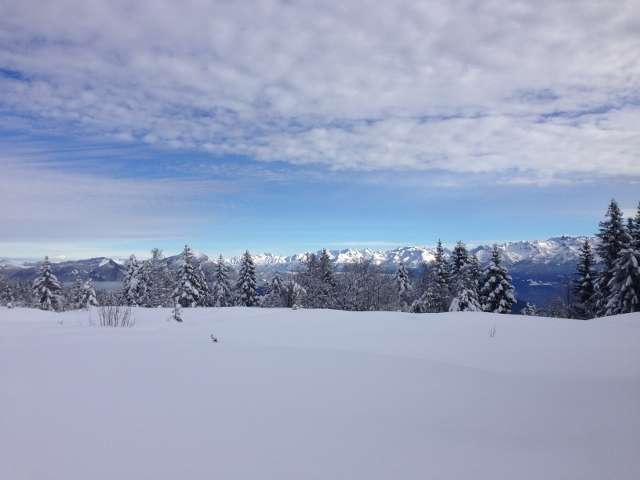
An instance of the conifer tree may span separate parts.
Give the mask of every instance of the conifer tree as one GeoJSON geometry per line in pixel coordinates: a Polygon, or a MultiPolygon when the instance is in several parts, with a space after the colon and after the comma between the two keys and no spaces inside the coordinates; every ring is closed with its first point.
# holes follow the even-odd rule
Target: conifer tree
{"type": "Polygon", "coordinates": [[[221,254],[215,266],[214,278],[214,282],[212,290],[212,305],[218,307],[227,307],[233,305],[233,295],[229,277],[229,268],[225,263],[221,254]]]}
{"type": "Polygon", "coordinates": [[[238,304],[242,306],[252,307],[258,304],[256,288],[256,275],[254,262],[248,250],[246,251],[242,258],[239,273],[239,277],[237,281],[236,288],[238,304]]]}
{"type": "Polygon", "coordinates": [[[469,255],[465,245],[462,241],[458,241],[452,252],[450,261],[451,271],[451,283],[455,283],[456,277],[459,273],[469,262],[469,255]]]}
{"type": "Polygon", "coordinates": [[[458,311],[481,311],[482,309],[479,299],[477,282],[474,278],[471,263],[468,262],[461,265],[455,276],[455,283],[453,287],[453,298],[449,307],[449,311],[453,312],[458,311]]]}
{"type": "Polygon", "coordinates": [[[74,275],[74,279],[69,296],[68,306],[73,309],[78,309],[82,308],[81,299],[81,294],[83,282],[82,281],[77,270],[73,270],[72,273],[74,275]]]}
{"type": "Polygon", "coordinates": [[[603,267],[598,277],[596,284],[596,314],[601,315],[606,314],[611,293],[609,285],[614,274],[614,265],[622,249],[627,246],[628,237],[623,220],[623,215],[616,201],[612,199],[606,213],[604,221],[600,222],[599,232],[597,235],[600,240],[597,251],[603,263],[603,267]]]}
{"type": "Polygon", "coordinates": [[[612,277],[608,284],[609,296],[605,315],[611,315],[635,312],[640,311],[640,249],[633,248],[630,246],[621,250],[612,270],[612,277]]]}
{"type": "Polygon", "coordinates": [[[9,308],[13,308],[15,300],[13,289],[10,283],[2,281],[0,284],[0,304],[9,308]]]}
{"type": "Polygon", "coordinates": [[[508,273],[507,269],[501,265],[500,254],[497,245],[494,245],[492,251],[492,258],[484,273],[483,285],[480,290],[482,305],[482,309],[487,312],[500,313],[510,313],[513,305],[516,301],[511,277],[508,273]]]}
{"type": "Polygon", "coordinates": [[[147,293],[146,288],[146,280],[144,277],[144,272],[134,255],[132,254],[126,264],[126,271],[123,280],[123,286],[122,293],[125,304],[129,306],[142,306],[147,293]]]}
{"type": "Polygon", "coordinates": [[[626,237],[623,241],[625,247],[621,249],[613,266],[611,279],[608,284],[609,294],[605,315],[611,315],[635,312],[640,311],[640,238],[636,235],[635,226],[635,221],[630,219],[627,232],[625,232],[626,237]]]}
{"type": "Polygon", "coordinates": [[[317,271],[318,275],[319,287],[316,293],[317,297],[317,306],[320,308],[332,308],[335,304],[335,296],[336,282],[334,274],[332,261],[326,249],[323,249],[319,257],[317,271]]]}
{"type": "Polygon", "coordinates": [[[287,281],[282,283],[281,290],[284,300],[284,306],[291,308],[295,308],[300,307],[307,292],[300,284],[296,282],[294,278],[289,278],[287,281]]]}
{"type": "Polygon", "coordinates": [[[38,277],[34,280],[32,289],[34,301],[39,308],[43,310],[62,310],[62,301],[61,297],[62,287],[56,276],[52,271],[50,262],[48,257],[45,257],[43,264],[42,263],[38,277]]]}
{"type": "Polygon", "coordinates": [[[594,267],[594,256],[589,241],[585,240],[580,249],[577,270],[577,277],[574,284],[574,301],[572,311],[572,316],[582,319],[587,319],[592,318],[595,314],[595,287],[594,282],[595,278],[594,267]]]}
{"type": "Polygon", "coordinates": [[[427,287],[423,294],[412,303],[410,307],[410,312],[415,313],[435,313],[441,311],[441,300],[431,282],[427,287]]]}
{"type": "Polygon", "coordinates": [[[432,286],[431,284],[432,291],[429,296],[435,301],[435,307],[437,312],[443,312],[448,311],[450,303],[449,274],[449,266],[444,254],[444,249],[440,240],[439,239],[436,249],[435,258],[432,270],[433,275],[432,286]]]}
{"type": "Polygon", "coordinates": [[[177,285],[173,293],[174,302],[179,304],[183,307],[194,307],[206,305],[207,301],[208,288],[199,265],[196,265],[196,261],[193,253],[189,246],[185,245],[182,255],[180,267],[178,273],[177,285]]]}
{"type": "Polygon", "coordinates": [[[145,294],[141,302],[142,306],[153,307],[158,307],[163,306],[168,307],[173,306],[172,293],[174,288],[170,273],[162,251],[156,247],[151,250],[151,257],[141,265],[141,276],[144,280],[146,286],[145,290],[145,294]]]}
{"type": "MultiPolygon", "coordinates": [[[[636,214],[633,218],[629,218],[627,226],[627,232],[630,238],[631,243],[635,245],[640,245],[640,201],[637,208],[636,214]]],[[[637,246],[633,248],[638,248],[637,246]]]]}
{"type": "Polygon", "coordinates": [[[89,279],[83,283],[80,290],[80,294],[78,308],[88,309],[89,307],[98,305],[95,289],[93,283],[91,279],[89,279]]]}
{"type": "Polygon", "coordinates": [[[286,307],[286,301],[284,291],[284,285],[280,275],[276,272],[271,280],[268,285],[268,289],[267,294],[263,299],[262,306],[267,307],[275,308],[280,307],[286,307]]]}
{"type": "Polygon", "coordinates": [[[411,294],[412,288],[408,273],[403,262],[401,262],[398,267],[397,271],[394,278],[399,306],[401,311],[408,311],[411,303],[411,294]]]}
{"type": "Polygon", "coordinates": [[[482,279],[482,269],[478,260],[475,254],[469,254],[469,270],[471,277],[477,286],[478,290],[478,296],[479,294],[479,290],[482,279]]]}

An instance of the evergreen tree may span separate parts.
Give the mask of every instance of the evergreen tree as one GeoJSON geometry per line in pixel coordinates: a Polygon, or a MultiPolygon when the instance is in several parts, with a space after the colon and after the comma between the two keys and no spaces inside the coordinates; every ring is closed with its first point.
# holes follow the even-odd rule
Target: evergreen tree
{"type": "Polygon", "coordinates": [[[196,265],[196,261],[193,252],[186,244],[182,254],[180,267],[178,273],[177,285],[173,293],[174,301],[184,307],[191,307],[204,306],[207,302],[208,288],[200,267],[196,265]]]}
{"type": "Polygon", "coordinates": [[[433,275],[432,286],[431,284],[432,291],[429,296],[431,298],[435,300],[435,307],[437,312],[447,312],[450,304],[449,273],[449,266],[444,254],[444,249],[440,240],[438,240],[433,267],[432,269],[433,275]]]}
{"type": "Polygon", "coordinates": [[[285,306],[291,308],[295,308],[301,306],[303,300],[306,294],[306,290],[298,283],[292,278],[291,278],[282,284],[281,290],[284,300],[285,306]]]}
{"type": "Polygon", "coordinates": [[[451,283],[455,283],[456,277],[460,272],[469,262],[469,255],[465,245],[462,241],[458,241],[452,252],[450,261],[451,271],[451,283]]]}
{"type": "Polygon", "coordinates": [[[621,249],[615,262],[611,274],[611,278],[608,284],[609,298],[608,296],[605,314],[612,315],[640,311],[640,241],[636,236],[635,225],[635,221],[630,219],[628,223],[628,228],[622,241],[625,246],[621,249]]]}
{"type": "Polygon", "coordinates": [[[33,297],[38,307],[43,310],[61,310],[63,305],[61,296],[62,286],[52,271],[50,262],[48,257],[45,257],[38,276],[33,283],[33,297]]]}
{"type": "Polygon", "coordinates": [[[229,277],[229,268],[225,263],[221,254],[215,266],[214,281],[212,292],[212,305],[218,307],[227,307],[233,305],[233,295],[229,277]]]}
{"type": "Polygon", "coordinates": [[[612,270],[611,279],[608,285],[609,296],[605,313],[607,315],[611,315],[635,312],[640,311],[640,249],[633,248],[630,246],[621,250],[612,270]]]}
{"type": "Polygon", "coordinates": [[[450,312],[461,311],[481,311],[482,309],[479,299],[477,283],[473,276],[472,265],[468,262],[461,265],[455,276],[454,295],[449,308],[450,312]]]}
{"type": "Polygon", "coordinates": [[[141,301],[141,305],[154,308],[164,306],[169,307],[173,305],[173,300],[171,299],[173,288],[171,275],[164,257],[162,250],[155,248],[151,250],[151,257],[140,266],[140,276],[144,279],[145,289],[144,295],[141,301]]]}
{"type": "Polygon", "coordinates": [[[408,311],[411,303],[411,294],[412,288],[408,273],[403,262],[402,261],[399,265],[394,279],[396,287],[398,302],[401,311],[408,311]]]}
{"type": "Polygon", "coordinates": [[[326,249],[323,249],[319,257],[317,273],[318,273],[319,287],[316,293],[317,297],[317,304],[318,308],[331,308],[335,306],[335,296],[336,282],[334,272],[333,263],[326,249]]]}
{"type": "Polygon", "coordinates": [[[307,253],[304,263],[304,271],[297,275],[297,279],[300,283],[299,284],[305,291],[305,295],[301,296],[305,298],[305,306],[312,308],[332,308],[335,304],[335,289],[336,285],[333,272],[333,267],[331,259],[326,249],[323,249],[319,256],[314,253],[307,253]]]}
{"type": "Polygon", "coordinates": [[[432,284],[429,284],[423,294],[412,303],[410,308],[410,312],[415,313],[435,313],[441,311],[441,300],[432,284]]]}
{"type": "Polygon", "coordinates": [[[72,274],[74,278],[70,293],[69,298],[68,306],[73,309],[78,309],[82,308],[81,299],[81,295],[82,287],[83,283],[77,270],[73,270],[72,274]]]}
{"type": "Polygon", "coordinates": [[[9,308],[13,308],[15,300],[14,295],[13,289],[10,283],[4,281],[0,281],[0,305],[5,306],[9,308]]]}
{"type": "Polygon", "coordinates": [[[598,236],[600,240],[597,251],[603,263],[603,267],[597,280],[596,285],[596,313],[599,315],[605,315],[608,309],[608,302],[611,296],[610,283],[614,275],[614,266],[622,249],[627,246],[628,236],[623,221],[623,215],[616,201],[612,199],[606,213],[605,220],[600,223],[598,236]]]}
{"type": "Polygon", "coordinates": [[[250,307],[258,305],[256,286],[256,275],[254,262],[248,250],[246,251],[242,257],[238,280],[236,286],[238,305],[250,307]]]}
{"type": "Polygon", "coordinates": [[[98,305],[98,303],[95,290],[91,279],[89,279],[83,283],[80,290],[80,294],[79,299],[78,308],[88,309],[89,307],[98,305]]]}
{"type": "Polygon", "coordinates": [[[482,269],[478,260],[475,254],[469,254],[469,262],[468,264],[469,268],[469,272],[473,281],[474,281],[477,287],[478,291],[478,297],[479,295],[479,290],[482,279],[482,269]]]}
{"type": "Polygon", "coordinates": [[[640,249],[640,203],[639,201],[636,214],[634,218],[629,220],[628,228],[628,232],[631,238],[631,242],[635,249],[640,249]]]}
{"type": "Polygon", "coordinates": [[[594,269],[594,258],[589,241],[585,240],[580,250],[577,271],[577,277],[574,286],[574,299],[572,313],[576,318],[585,319],[593,318],[595,314],[595,289],[594,282],[595,278],[594,269]]]}
{"type": "Polygon", "coordinates": [[[285,296],[284,290],[284,285],[282,280],[277,272],[276,272],[274,276],[268,285],[268,289],[267,294],[262,302],[262,306],[267,307],[275,308],[282,307],[287,307],[287,302],[285,296]]]}
{"type": "Polygon", "coordinates": [[[126,305],[131,306],[142,306],[147,295],[146,284],[146,280],[144,277],[144,271],[134,255],[132,254],[126,264],[126,271],[123,280],[122,296],[126,305]]]}
{"type": "Polygon", "coordinates": [[[482,309],[487,312],[500,313],[510,313],[513,305],[516,301],[511,277],[508,273],[507,269],[501,265],[500,254],[497,245],[493,245],[492,256],[490,263],[485,270],[483,285],[480,291],[482,302],[482,309]]]}

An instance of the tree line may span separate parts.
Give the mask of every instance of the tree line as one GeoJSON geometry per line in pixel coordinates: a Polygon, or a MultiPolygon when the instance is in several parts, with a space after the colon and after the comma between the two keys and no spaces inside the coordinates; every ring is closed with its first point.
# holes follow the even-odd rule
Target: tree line
{"type": "MultiPolygon", "coordinates": [[[[185,246],[176,267],[171,268],[159,249],[153,249],[149,260],[139,261],[133,254],[126,263],[122,287],[116,291],[96,291],[91,280],[82,280],[77,274],[71,288],[64,288],[54,274],[47,257],[42,264],[38,276],[31,285],[4,283],[0,288],[0,302],[7,306],[18,305],[51,310],[79,309],[99,305],[120,305],[144,307],[169,307],[178,308],[243,306],[254,307],[322,308],[361,311],[380,310],[397,310],[416,313],[456,311],[481,311],[497,313],[510,313],[516,301],[512,279],[502,261],[499,248],[494,244],[488,265],[481,266],[476,256],[468,251],[464,243],[459,241],[447,257],[440,240],[436,246],[434,262],[422,265],[420,269],[410,270],[401,262],[395,273],[385,272],[371,260],[364,260],[337,270],[326,249],[317,254],[309,253],[296,272],[275,273],[270,280],[259,285],[253,258],[248,250],[242,255],[237,273],[221,256],[210,266],[197,259],[189,246],[185,246]]],[[[640,204],[636,216],[625,221],[616,200],[612,200],[607,210],[604,221],[600,222],[596,250],[598,263],[588,239],[581,247],[576,276],[569,289],[571,296],[562,312],[539,310],[529,302],[520,312],[529,315],[546,314],[585,319],[640,310],[640,204]]]]}

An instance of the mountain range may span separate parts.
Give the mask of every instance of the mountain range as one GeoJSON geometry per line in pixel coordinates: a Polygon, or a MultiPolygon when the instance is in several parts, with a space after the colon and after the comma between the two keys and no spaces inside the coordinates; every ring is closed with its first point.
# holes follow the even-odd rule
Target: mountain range
{"type": "MultiPolygon", "coordinates": [[[[552,297],[562,295],[563,290],[574,271],[580,247],[585,240],[595,243],[595,239],[591,237],[562,236],[543,240],[508,242],[498,244],[504,264],[508,267],[513,277],[516,289],[520,297],[541,304],[547,303],[552,297]]],[[[435,247],[404,246],[387,250],[355,249],[332,250],[328,253],[339,271],[351,264],[365,260],[371,261],[386,271],[393,272],[401,261],[410,269],[419,269],[422,264],[434,261],[435,247]]],[[[53,272],[64,282],[71,282],[76,272],[83,278],[92,278],[99,288],[113,288],[122,280],[126,259],[100,257],[82,260],[52,261],[53,272]]],[[[258,272],[264,278],[276,272],[289,272],[299,270],[309,253],[300,253],[289,256],[282,256],[265,253],[252,255],[258,272]]],[[[31,281],[37,275],[39,260],[0,258],[0,275],[11,281],[31,281]]],[[[491,254],[491,246],[483,245],[470,248],[470,252],[476,255],[481,264],[488,262],[491,254]]],[[[200,252],[197,256],[205,267],[214,261],[200,252]]],[[[230,257],[225,259],[232,267],[237,267],[241,257],[230,257]]],[[[174,264],[181,258],[177,255],[165,258],[169,266],[174,264]]]]}

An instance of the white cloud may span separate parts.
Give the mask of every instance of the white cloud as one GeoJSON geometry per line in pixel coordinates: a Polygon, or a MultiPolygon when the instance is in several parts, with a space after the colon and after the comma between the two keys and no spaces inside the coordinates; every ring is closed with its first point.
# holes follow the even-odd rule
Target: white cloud
{"type": "Polygon", "coordinates": [[[120,1],[62,0],[58,2],[10,2],[0,20],[0,66],[20,73],[0,76],[0,102],[9,113],[35,115],[37,125],[69,128],[117,139],[130,139],[177,148],[198,148],[209,152],[247,154],[260,160],[323,165],[336,169],[379,170],[442,170],[455,173],[509,172],[511,176],[550,182],[578,176],[640,175],[640,136],[636,125],[640,124],[640,21],[640,4],[633,0],[612,3],[560,1],[537,2],[489,1],[292,2],[120,1]]]}
{"type": "Polygon", "coordinates": [[[186,239],[206,223],[215,222],[216,210],[210,210],[204,218],[197,208],[205,199],[221,189],[220,185],[212,181],[120,179],[43,168],[39,161],[25,160],[25,156],[16,160],[2,156],[0,160],[0,221],[4,227],[0,231],[0,245],[26,245],[41,242],[54,245],[75,241],[122,242],[126,240],[186,239]]]}

